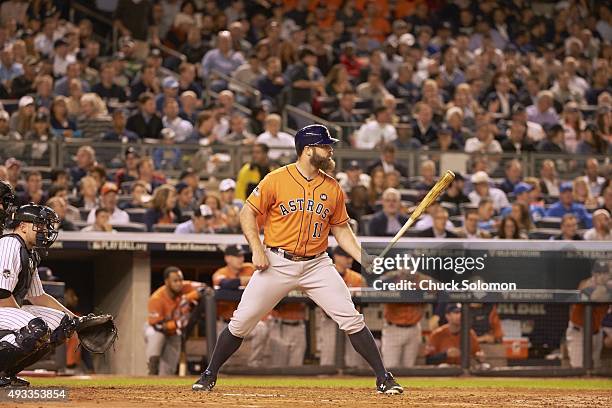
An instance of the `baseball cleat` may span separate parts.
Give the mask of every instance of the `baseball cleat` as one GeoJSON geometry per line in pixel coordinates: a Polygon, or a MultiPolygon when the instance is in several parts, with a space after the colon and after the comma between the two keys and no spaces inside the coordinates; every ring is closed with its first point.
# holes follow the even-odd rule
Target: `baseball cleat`
{"type": "Polygon", "coordinates": [[[11,376],[7,378],[10,382],[10,386],[15,387],[28,387],[30,386],[30,382],[22,378],[15,376],[11,376]]]}
{"type": "Polygon", "coordinates": [[[216,383],[216,376],[212,374],[212,372],[206,369],[202,374],[198,381],[192,385],[192,390],[197,391],[212,391],[216,383]]]}
{"type": "Polygon", "coordinates": [[[390,395],[403,393],[403,388],[396,381],[393,376],[391,372],[386,372],[383,379],[377,379],[377,392],[381,394],[388,394],[390,395]]]}

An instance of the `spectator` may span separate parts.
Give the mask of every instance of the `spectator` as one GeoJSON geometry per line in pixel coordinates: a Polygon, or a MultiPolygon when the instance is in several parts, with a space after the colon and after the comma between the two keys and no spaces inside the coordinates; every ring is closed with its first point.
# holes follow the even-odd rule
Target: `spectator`
{"type": "Polygon", "coordinates": [[[560,183],[557,177],[556,173],[555,162],[548,159],[543,161],[540,171],[540,185],[542,192],[545,196],[554,197],[559,197],[559,187],[560,183]]]}
{"type": "Polygon", "coordinates": [[[73,184],[78,184],[81,179],[97,164],[95,156],[95,150],[90,146],[80,146],[75,156],[76,165],[70,169],[70,173],[71,179],[73,184]]]}
{"type": "Polygon", "coordinates": [[[269,101],[274,106],[278,106],[279,98],[286,85],[286,81],[282,74],[281,60],[277,57],[269,57],[266,62],[266,69],[265,73],[258,77],[255,83],[255,87],[261,92],[263,99],[269,101]]]}
{"type": "Polygon", "coordinates": [[[115,184],[110,182],[104,183],[100,189],[100,203],[99,207],[92,209],[88,215],[87,219],[87,223],[90,224],[94,223],[96,216],[96,212],[97,208],[102,207],[108,210],[110,216],[108,221],[112,224],[125,224],[130,222],[129,215],[121,209],[117,207],[117,197],[119,190],[115,184]]]}
{"type": "Polygon", "coordinates": [[[564,128],[560,125],[556,124],[556,125],[551,126],[547,132],[547,137],[539,142],[536,147],[536,151],[546,153],[566,153],[564,145],[564,128]]]}
{"type": "Polygon", "coordinates": [[[245,201],[257,185],[271,170],[271,168],[268,157],[269,148],[266,144],[256,143],[252,150],[251,161],[243,165],[238,174],[236,181],[236,198],[245,201]]]}
{"type": "Polygon", "coordinates": [[[361,167],[358,161],[352,159],[346,168],[345,172],[340,172],[336,174],[336,179],[338,180],[339,184],[343,191],[347,194],[355,187],[359,185],[364,187],[367,189],[370,183],[370,176],[367,174],[361,171],[361,167]]]}
{"type": "Polygon", "coordinates": [[[0,110],[0,141],[10,143],[3,143],[3,155],[12,156],[22,156],[26,146],[22,141],[22,136],[16,131],[10,129],[9,124],[9,113],[3,110],[0,110]]]}
{"type": "Polygon", "coordinates": [[[161,176],[155,172],[154,164],[152,158],[148,157],[143,157],[138,161],[137,168],[138,176],[136,180],[144,182],[147,186],[147,191],[152,192],[160,186],[165,183],[165,177],[161,176]]]}
{"type": "Polygon", "coordinates": [[[437,139],[437,127],[432,123],[433,113],[431,106],[424,102],[418,102],[414,108],[414,119],[412,123],[412,131],[413,137],[419,141],[423,145],[427,145],[437,139]]]}
{"type": "Polygon", "coordinates": [[[159,139],[163,125],[161,118],[156,113],[154,95],[145,91],[138,97],[139,107],[139,111],[130,117],[127,122],[127,129],[137,134],[141,139],[146,138],[159,139]]]}
{"type": "Polygon", "coordinates": [[[18,99],[28,94],[32,94],[36,92],[34,85],[35,80],[37,77],[37,65],[39,64],[39,60],[33,56],[29,55],[23,62],[23,73],[13,79],[10,86],[12,98],[18,99]]]}
{"type": "Polygon", "coordinates": [[[178,93],[182,95],[185,92],[190,91],[196,94],[196,98],[200,98],[202,95],[202,88],[196,80],[197,73],[195,65],[187,62],[183,62],[179,67],[179,76],[178,80],[179,84],[179,89],[178,93]]]}
{"type": "Polygon", "coordinates": [[[209,206],[202,204],[194,210],[190,220],[180,223],[175,230],[175,234],[198,233],[215,233],[213,226],[212,228],[213,213],[209,206]]]}
{"type": "Polygon", "coordinates": [[[238,113],[234,113],[230,119],[230,132],[224,139],[225,144],[241,144],[246,145],[255,143],[256,136],[249,132],[246,127],[246,118],[242,114],[238,113]]]}
{"type": "Polygon", "coordinates": [[[51,183],[51,187],[55,186],[62,187],[68,189],[70,186],[70,179],[67,170],[61,168],[59,169],[53,169],[50,175],[51,183]]]}
{"type": "Polygon", "coordinates": [[[69,139],[73,137],[81,137],[81,131],[77,129],[76,123],[72,120],[69,117],[67,102],[67,98],[60,95],[55,97],[51,105],[50,111],[51,115],[51,128],[56,135],[61,136],[65,139],[69,139]]]}
{"type": "Polygon", "coordinates": [[[150,93],[154,95],[158,94],[161,90],[159,81],[156,76],[156,68],[151,65],[143,65],[140,71],[140,79],[131,87],[130,98],[132,102],[140,101],[142,95],[146,93],[150,93]]]}
{"type": "Polygon", "coordinates": [[[519,155],[523,152],[532,152],[536,150],[534,145],[527,135],[527,128],[523,122],[516,121],[512,121],[510,127],[507,131],[506,137],[501,144],[502,150],[506,152],[511,152],[519,155]]]}
{"type": "Polygon", "coordinates": [[[519,232],[520,228],[518,223],[515,218],[511,216],[503,217],[500,223],[497,237],[500,239],[520,239],[522,238],[519,232]]]}
{"type": "Polygon", "coordinates": [[[72,94],[71,89],[71,82],[77,82],[80,86],[81,92],[89,92],[90,90],[89,84],[81,78],[81,66],[79,62],[75,61],[71,61],[68,65],[65,72],[65,76],[63,76],[58,80],[57,80],[53,89],[53,93],[56,95],[68,96],[72,94]]]}
{"type": "Polygon", "coordinates": [[[248,56],[247,62],[239,67],[233,72],[232,77],[237,80],[247,84],[251,86],[255,86],[259,77],[265,76],[265,71],[256,53],[252,51],[248,56]]]}
{"type": "Polygon", "coordinates": [[[118,232],[114,229],[110,223],[110,212],[106,208],[100,207],[95,210],[95,218],[94,223],[85,227],[80,231],[84,232],[109,232],[114,233],[118,232]]]}
{"type": "Polygon", "coordinates": [[[490,179],[487,173],[483,171],[479,171],[472,175],[471,180],[474,186],[474,191],[470,192],[468,196],[472,204],[478,205],[481,199],[486,198],[491,198],[495,211],[500,211],[501,209],[509,206],[508,199],[503,191],[494,187],[490,187],[490,179]]]}
{"type": "Polygon", "coordinates": [[[257,137],[256,142],[267,145],[270,148],[278,148],[269,152],[268,155],[272,160],[277,160],[284,156],[294,155],[293,150],[295,143],[293,136],[287,133],[281,131],[281,117],[276,114],[269,114],[265,120],[265,131],[257,137]]]}
{"type": "Polygon", "coordinates": [[[585,174],[582,178],[588,185],[592,195],[596,197],[600,195],[602,191],[602,187],[605,181],[605,178],[600,176],[599,165],[597,158],[588,158],[585,163],[585,174]]]}
{"type": "Polygon", "coordinates": [[[134,18],[134,16],[150,16],[153,6],[151,2],[145,1],[146,2],[131,0],[119,0],[117,7],[115,11],[113,21],[114,25],[119,31],[122,37],[128,37],[134,44],[134,50],[133,55],[135,59],[142,60],[147,56],[149,49],[147,42],[149,32],[149,18],[134,18]]]}
{"type": "Polygon", "coordinates": [[[331,97],[336,97],[352,89],[352,85],[349,78],[348,72],[345,66],[341,64],[337,64],[332,67],[327,76],[325,80],[326,86],[325,85],[326,94],[331,97]]]}
{"type": "Polygon", "coordinates": [[[79,193],[73,203],[72,203],[75,207],[90,210],[98,206],[98,186],[96,180],[91,176],[83,176],[77,184],[79,187],[79,193]]]}
{"type": "Polygon", "coordinates": [[[25,205],[31,203],[39,205],[45,205],[48,197],[47,193],[42,189],[42,174],[38,171],[33,171],[27,174],[26,181],[25,190],[17,194],[17,201],[19,206],[25,205]]]}
{"type": "MultiPolygon", "coordinates": [[[[445,126],[438,129],[437,134],[437,139],[432,142],[428,146],[430,150],[438,150],[442,152],[456,151],[460,151],[464,148],[457,141],[453,139],[453,132],[451,128],[445,126]]],[[[431,156],[438,159],[439,159],[439,156],[431,156]]],[[[459,137],[463,137],[460,133],[459,137]]]]}
{"type": "Polygon", "coordinates": [[[447,210],[443,208],[439,207],[434,213],[432,218],[433,220],[432,227],[422,230],[419,234],[420,237],[438,238],[458,238],[458,236],[453,232],[447,229],[447,224],[449,220],[449,215],[447,210]]]}
{"type": "MultiPolygon", "coordinates": [[[[461,304],[447,304],[445,311],[445,316],[448,323],[434,330],[430,336],[426,348],[426,364],[439,364],[443,363],[452,364],[459,364],[461,355],[460,345],[461,311],[461,304]]],[[[470,349],[471,357],[475,357],[480,360],[484,355],[480,348],[476,334],[474,330],[470,328],[470,349]]]]}
{"type": "Polygon", "coordinates": [[[173,130],[175,134],[175,141],[178,143],[182,143],[190,137],[193,131],[193,126],[189,121],[182,119],[179,115],[179,105],[176,99],[166,98],[164,104],[164,114],[162,121],[164,128],[168,128],[173,130]]]}
{"type": "Polygon", "coordinates": [[[30,141],[31,143],[29,147],[29,154],[32,164],[41,163],[45,163],[49,161],[49,144],[48,142],[52,137],[49,126],[49,118],[46,112],[42,110],[35,115],[32,128],[25,136],[24,139],[30,141]]]}
{"type": "Polygon", "coordinates": [[[332,122],[337,122],[345,124],[343,127],[343,141],[347,146],[350,145],[350,138],[348,137],[352,131],[353,127],[345,125],[361,122],[362,119],[360,115],[355,112],[355,92],[349,88],[337,96],[339,103],[338,109],[331,113],[328,119],[332,122]]]}
{"type": "Polygon", "coordinates": [[[465,195],[463,190],[465,182],[465,180],[462,174],[458,172],[455,172],[455,177],[453,181],[446,191],[442,194],[440,198],[440,202],[445,203],[451,204],[455,205],[456,209],[454,212],[458,214],[460,211],[462,204],[470,203],[470,199],[465,195]]]}
{"type": "Polygon", "coordinates": [[[493,79],[493,83],[495,87],[495,91],[490,93],[486,98],[484,104],[486,108],[498,118],[509,118],[511,114],[511,109],[514,105],[516,101],[515,97],[511,92],[511,82],[507,75],[499,73],[493,79]]]}
{"type": "Polygon", "coordinates": [[[492,237],[489,232],[479,228],[479,216],[477,211],[472,210],[466,212],[464,216],[464,220],[462,229],[458,231],[457,235],[461,238],[468,239],[488,239],[492,237]]]}
{"type": "Polygon", "coordinates": [[[60,221],[57,229],[61,231],[76,231],[78,230],[72,222],[66,218],[66,213],[68,204],[64,198],[56,196],[51,198],[47,201],[46,205],[55,211],[58,216],[60,221]]]}
{"type": "Polygon", "coordinates": [[[21,135],[25,135],[32,127],[34,116],[36,112],[33,98],[28,95],[20,98],[18,104],[18,110],[14,113],[12,115],[9,122],[10,130],[17,132],[21,135]]]}
{"type": "Polygon", "coordinates": [[[68,44],[64,38],[58,38],[53,44],[53,76],[57,78],[61,77],[66,75],[68,66],[72,64],[76,63],[76,57],[74,53],[70,53],[69,49],[68,44]]]}
{"type": "Polygon", "coordinates": [[[382,106],[375,109],[374,114],[374,118],[363,124],[355,134],[354,143],[354,147],[358,149],[370,150],[391,143],[397,139],[397,131],[391,124],[391,116],[388,108],[382,106]]]}
{"type": "MultiPolygon", "coordinates": [[[[214,77],[214,71],[218,71],[227,76],[231,76],[234,71],[245,62],[241,53],[232,49],[232,34],[228,31],[222,31],[218,33],[216,47],[207,52],[202,59],[202,78],[209,78],[214,77]]],[[[227,85],[224,80],[216,79],[211,81],[211,87],[214,91],[219,92],[224,89],[227,85]]]]}
{"type": "Polygon", "coordinates": [[[236,198],[235,199],[236,183],[233,179],[224,179],[220,182],[219,187],[220,196],[221,210],[225,213],[232,208],[240,210],[245,202],[236,198]]]}
{"type": "Polygon", "coordinates": [[[504,193],[509,194],[513,192],[517,184],[521,182],[523,173],[522,166],[521,162],[517,159],[513,159],[508,162],[505,167],[505,178],[499,187],[504,193]]]}
{"type": "Polygon", "coordinates": [[[148,205],[152,197],[148,193],[147,186],[144,182],[140,181],[136,181],[132,184],[130,192],[131,200],[119,203],[119,207],[123,210],[134,208],[146,208],[148,205]]]}
{"type": "Polygon", "coordinates": [[[111,130],[113,125],[110,117],[108,114],[106,106],[100,97],[94,93],[86,93],[81,98],[81,111],[82,115],[77,119],[77,127],[82,133],[82,137],[91,139],[100,140],[111,130]]]}
{"type": "Polygon", "coordinates": [[[528,106],[526,110],[529,120],[544,126],[551,126],[559,123],[559,118],[553,107],[554,95],[549,91],[539,91],[535,105],[528,106]]]}
{"type": "Polygon", "coordinates": [[[415,85],[413,80],[414,74],[414,70],[413,65],[409,62],[404,62],[399,67],[396,75],[386,83],[386,88],[395,98],[404,99],[410,103],[414,103],[418,100],[420,92],[419,88],[415,85]]]}
{"type": "Polygon", "coordinates": [[[382,195],[382,210],[376,213],[369,223],[369,235],[374,236],[394,236],[401,228],[407,220],[407,217],[401,213],[401,196],[398,190],[391,188],[387,188],[382,195]]]}
{"type": "Polygon", "coordinates": [[[587,182],[581,177],[576,177],[573,182],[573,191],[574,201],[585,206],[586,209],[592,210],[598,207],[597,198],[592,195],[587,182]]]}
{"type": "Polygon", "coordinates": [[[362,83],[357,87],[356,92],[359,98],[372,101],[375,106],[379,106],[383,104],[384,98],[388,96],[392,96],[389,92],[385,87],[381,77],[380,73],[370,70],[367,77],[367,82],[362,83]]]}
{"type": "Polygon", "coordinates": [[[161,170],[174,170],[179,168],[182,155],[181,149],[176,146],[176,136],[174,131],[168,127],[161,130],[162,142],[162,146],[154,148],[152,152],[152,158],[156,169],[161,170]]]}
{"type": "Polygon", "coordinates": [[[612,241],[612,235],[610,218],[610,214],[607,210],[603,209],[597,209],[593,214],[593,228],[587,230],[584,234],[584,239],[590,241],[594,240],[601,241],[612,241]]]}
{"type": "Polygon", "coordinates": [[[478,215],[479,219],[478,224],[478,228],[488,232],[491,232],[497,229],[497,221],[493,218],[495,211],[492,200],[488,198],[483,198],[478,205],[478,215]]]}
{"type": "Polygon", "coordinates": [[[408,171],[406,167],[399,162],[396,158],[397,148],[392,144],[388,143],[384,144],[380,147],[381,154],[379,160],[369,166],[367,171],[370,173],[377,167],[381,167],[385,173],[393,171],[398,171],[402,177],[408,177],[408,171]]]}
{"type": "Polygon", "coordinates": [[[223,229],[227,227],[227,216],[223,213],[221,205],[221,201],[218,195],[214,194],[208,194],[203,198],[203,203],[209,206],[213,214],[213,217],[211,221],[211,227],[217,231],[223,229]]]}
{"type": "Polygon", "coordinates": [[[178,222],[181,223],[189,220],[195,208],[194,201],[193,193],[193,189],[187,184],[183,182],[179,182],[175,187],[177,194],[177,201],[176,205],[173,210],[174,213],[178,222]]]}
{"type": "Polygon", "coordinates": [[[163,113],[165,102],[170,99],[177,100],[179,93],[179,83],[177,79],[173,76],[168,76],[163,79],[162,84],[162,93],[158,95],[155,100],[155,105],[158,113],[163,113]]]}
{"type": "Polygon", "coordinates": [[[592,222],[591,215],[586,210],[583,205],[574,202],[573,191],[573,186],[571,182],[567,182],[560,185],[559,201],[551,205],[546,212],[546,216],[551,217],[563,217],[566,213],[571,213],[575,215],[580,223],[587,228],[592,228],[592,222]]]}
{"type": "Polygon", "coordinates": [[[570,213],[566,213],[562,218],[560,226],[560,234],[549,239],[554,240],[583,240],[583,237],[577,233],[578,229],[578,219],[574,214],[570,213]]]}
{"type": "Polygon", "coordinates": [[[181,111],[180,116],[188,121],[194,125],[197,120],[197,116],[200,111],[199,109],[201,102],[197,97],[196,93],[188,90],[183,92],[180,97],[180,101],[181,111]]]}
{"type": "Polygon", "coordinates": [[[115,109],[112,113],[111,117],[112,123],[112,129],[106,133],[103,137],[103,141],[119,142],[126,143],[131,142],[131,143],[139,141],[139,136],[135,133],[131,131],[126,129],[127,119],[127,114],[125,110],[121,109],[115,109]]]}
{"type": "Polygon", "coordinates": [[[612,185],[610,184],[609,183],[608,187],[604,188],[602,194],[603,199],[600,208],[607,210],[611,215],[612,213],[612,185]]]}
{"type": "MultiPolygon", "coordinates": [[[[289,104],[310,113],[312,109],[311,104],[317,91],[322,94],[325,94],[323,75],[317,67],[317,57],[314,51],[308,47],[303,47],[299,54],[300,61],[287,71],[288,82],[290,84],[289,104]]],[[[294,117],[298,129],[310,124],[302,118],[294,117]]]]}
{"type": "Polygon", "coordinates": [[[598,128],[592,124],[588,124],[585,129],[581,133],[581,141],[577,144],[576,151],[577,154],[588,155],[608,155],[612,154],[612,146],[602,136],[598,128]]]}
{"type": "Polygon", "coordinates": [[[92,87],[92,91],[100,96],[105,102],[116,101],[123,103],[127,101],[127,97],[123,88],[114,83],[115,73],[115,69],[112,63],[105,63],[100,70],[100,82],[92,87]]]}
{"type": "Polygon", "coordinates": [[[419,175],[419,181],[415,183],[412,187],[417,190],[421,192],[427,192],[435,185],[436,181],[436,166],[434,161],[430,160],[426,160],[421,163],[419,175]]]}
{"type": "Polygon", "coordinates": [[[464,151],[467,153],[486,153],[490,154],[495,153],[502,153],[502,148],[499,142],[495,139],[494,134],[491,130],[491,127],[489,123],[481,123],[476,130],[476,137],[472,137],[466,140],[464,151]]]}
{"type": "Polygon", "coordinates": [[[172,185],[164,184],[155,189],[151,202],[151,208],[147,209],[144,219],[146,225],[149,232],[153,231],[153,226],[157,224],[172,224],[175,220],[175,216],[172,211],[176,205],[177,198],[175,189],[172,185]]]}
{"type": "Polygon", "coordinates": [[[188,63],[195,64],[201,62],[205,54],[209,49],[207,45],[203,40],[200,29],[196,26],[191,26],[187,32],[186,42],[179,48],[179,52],[185,55],[188,63]]]}

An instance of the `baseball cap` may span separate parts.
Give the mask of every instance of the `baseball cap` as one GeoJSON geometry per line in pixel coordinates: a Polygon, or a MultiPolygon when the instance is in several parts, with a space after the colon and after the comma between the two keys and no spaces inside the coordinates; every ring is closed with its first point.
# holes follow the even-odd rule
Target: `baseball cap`
{"type": "Polygon", "coordinates": [[[69,44],[62,38],[58,38],[54,43],[54,48],[56,48],[60,46],[66,46],[69,44]]]}
{"type": "Polygon", "coordinates": [[[209,218],[213,216],[213,213],[211,209],[208,205],[204,204],[202,204],[194,210],[194,216],[198,217],[202,217],[209,218]]]}
{"type": "Polygon", "coordinates": [[[34,119],[34,122],[47,122],[49,119],[49,117],[47,113],[45,112],[39,112],[35,115],[34,119]]]}
{"type": "Polygon", "coordinates": [[[197,99],[197,94],[193,91],[189,90],[185,90],[187,91],[182,92],[180,96],[183,97],[191,96],[192,97],[196,99],[197,99]]]}
{"type": "Polygon", "coordinates": [[[572,182],[565,182],[560,185],[559,190],[561,193],[564,192],[570,191],[570,193],[573,189],[573,185],[572,182]]]}
{"type": "Polygon", "coordinates": [[[140,155],[137,150],[137,149],[132,146],[131,146],[126,149],[125,154],[126,157],[131,154],[132,154],[137,157],[140,157],[140,155]]]}
{"type": "Polygon", "coordinates": [[[22,165],[21,161],[13,157],[10,158],[5,161],[5,167],[8,168],[15,166],[21,167],[22,165]]]}
{"type": "Polygon", "coordinates": [[[0,119],[3,119],[7,121],[9,120],[10,116],[7,111],[1,110],[0,113],[0,119]]]}
{"type": "Polygon", "coordinates": [[[523,182],[519,182],[514,188],[513,192],[515,196],[523,193],[531,191],[533,188],[530,184],[523,182]]]}
{"type": "Polygon", "coordinates": [[[111,182],[107,182],[103,184],[100,191],[101,195],[104,195],[111,192],[118,193],[118,188],[116,184],[111,182]]]}
{"type": "Polygon", "coordinates": [[[219,185],[219,189],[222,193],[223,192],[236,188],[236,182],[232,179],[228,178],[222,180],[219,185]]]}
{"type": "Polygon", "coordinates": [[[179,194],[185,189],[189,187],[190,186],[186,183],[184,182],[180,182],[176,184],[175,188],[178,194],[179,194]]]}
{"type": "Polygon", "coordinates": [[[347,165],[347,170],[353,170],[360,169],[359,162],[356,160],[351,160],[349,163],[348,167],[347,165]]]}
{"type": "Polygon", "coordinates": [[[602,208],[597,210],[593,212],[593,218],[594,218],[600,215],[604,215],[607,219],[610,219],[610,215],[608,211],[605,209],[602,208]]]}
{"type": "Polygon", "coordinates": [[[166,76],[162,82],[162,87],[165,88],[177,88],[179,87],[179,83],[176,78],[172,77],[173,76],[168,76],[167,78],[166,76]]]}
{"type": "Polygon", "coordinates": [[[459,312],[462,308],[460,303],[450,303],[452,304],[447,304],[445,308],[445,313],[459,312]]]}
{"type": "Polygon", "coordinates": [[[163,139],[174,139],[176,135],[174,130],[170,128],[163,128],[160,133],[163,139]]]}
{"type": "Polygon", "coordinates": [[[400,36],[398,42],[399,44],[404,45],[411,47],[415,44],[415,36],[410,33],[405,33],[400,36]]]}
{"type": "Polygon", "coordinates": [[[195,170],[194,169],[189,167],[190,168],[187,168],[181,172],[179,179],[182,179],[188,176],[195,175],[197,174],[195,170]]]}
{"type": "Polygon", "coordinates": [[[352,257],[346,251],[339,246],[336,246],[333,251],[333,255],[337,255],[347,257],[352,257]]]}
{"type": "Polygon", "coordinates": [[[229,256],[244,256],[245,252],[242,248],[242,246],[235,245],[231,245],[225,248],[224,255],[229,256]]]}
{"type": "Polygon", "coordinates": [[[471,179],[472,183],[476,184],[481,183],[489,183],[490,179],[487,173],[483,171],[479,171],[472,175],[471,179]]]}
{"type": "Polygon", "coordinates": [[[34,104],[34,100],[32,97],[32,96],[27,95],[20,98],[18,103],[18,107],[21,108],[29,105],[34,104]]]}

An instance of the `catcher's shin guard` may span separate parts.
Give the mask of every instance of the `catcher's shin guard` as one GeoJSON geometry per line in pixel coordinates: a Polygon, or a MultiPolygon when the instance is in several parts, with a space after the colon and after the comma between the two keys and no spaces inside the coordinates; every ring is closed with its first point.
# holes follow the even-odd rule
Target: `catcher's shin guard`
{"type": "Polygon", "coordinates": [[[50,343],[45,343],[42,347],[18,361],[16,362],[14,366],[6,370],[6,374],[10,377],[14,377],[15,376],[24,369],[40,360],[44,357],[51,352],[55,350],[55,346],[50,343]]]}
{"type": "Polygon", "coordinates": [[[4,341],[0,342],[0,372],[7,372],[12,371],[15,366],[23,359],[34,353],[44,345],[49,340],[49,328],[42,318],[34,318],[26,326],[16,331],[12,332],[15,336],[15,344],[4,341]]]}

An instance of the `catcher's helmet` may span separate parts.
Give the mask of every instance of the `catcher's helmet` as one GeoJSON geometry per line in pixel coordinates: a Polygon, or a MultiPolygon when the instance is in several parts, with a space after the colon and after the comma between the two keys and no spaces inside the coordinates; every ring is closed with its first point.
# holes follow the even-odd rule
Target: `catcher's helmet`
{"type": "Polygon", "coordinates": [[[332,138],[328,130],[325,126],[317,124],[312,124],[304,127],[296,132],[295,137],[295,141],[296,151],[301,152],[305,146],[318,145],[330,145],[339,141],[338,139],[332,138]]]}
{"type": "Polygon", "coordinates": [[[11,220],[12,227],[16,227],[20,222],[30,223],[34,224],[34,229],[36,232],[36,243],[35,247],[40,248],[47,248],[51,246],[57,238],[60,219],[54,210],[47,206],[38,205],[32,203],[19,207],[13,214],[11,220]]]}
{"type": "Polygon", "coordinates": [[[0,203],[2,206],[0,209],[0,234],[4,228],[4,224],[6,220],[14,209],[16,198],[11,185],[7,181],[0,180],[0,203]]]}

